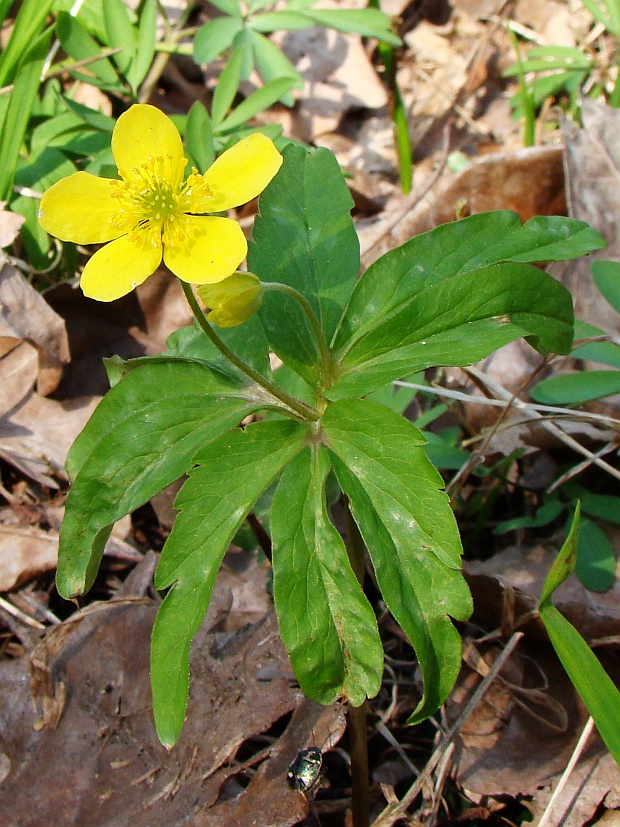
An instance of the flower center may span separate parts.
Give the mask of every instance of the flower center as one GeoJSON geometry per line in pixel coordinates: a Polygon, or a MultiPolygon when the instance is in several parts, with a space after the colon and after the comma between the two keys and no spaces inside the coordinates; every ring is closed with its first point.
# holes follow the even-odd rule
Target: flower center
{"type": "Polygon", "coordinates": [[[194,168],[184,183],[182,176],[187,161],[183,158],[176,163],[172,155],[160,156],[149,156],[145,163],[131,169],[128,173],[119,169],[121,180],[111,180],[112,196],[118,200],[118,209],[111,220],[114,228],[127,236],[129,241],[147,243],[155,247],[180,245],[186,242],[192,231],[191,215],[206,212],[212,193],[204,178],[194,168]]]}

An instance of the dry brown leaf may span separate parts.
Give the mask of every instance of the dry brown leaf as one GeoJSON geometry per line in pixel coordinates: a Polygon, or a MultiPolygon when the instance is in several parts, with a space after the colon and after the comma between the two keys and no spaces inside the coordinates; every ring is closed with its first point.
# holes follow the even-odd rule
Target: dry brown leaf
{"type": "Polygon", "coordinates": [[[510,152],[493,154],[476,161],[467,169],[455,176],[445,173],[441,186],[417,203],[419,190],[424,188],[426,182],[416,180],[416,187],[409,197],[395,196],[380,216],[361,220],[358,224],[364,267],[368,266],[381,255],[418,234],[455,219],[458,211],[474,214],[497,209],[511,209],[518,213],[523,222],[536,215],[549,215],[564,214],[565,206],[562,152],[561,147],[533,147],[510,152]]]}
{"type": "Polygon", "coordinates": [[[0,201],[0,248],[4,248],[12,244],[19,234],[21,227],[25,221],[25,217],[17,214],[5,209],[7,201],[0,201]]]}
{"type": "Polygon", "coordinates": [[[373,68],[358,36],[345,34],[320,27],[314,27],[307,30],[295,31],[273,37],[305,80],[305,86],[293,114],[293,129],[296,137],[310,143],[318,136],[336,129],[344,113],[353,108],[377,109],[387,105],[387,95],[384,87],[373,68]]]}
{"type": "Polygon", "coordinates": [[[601,233],[608,246],[576,261],[553,265],[551,272],[567,286],[574,298],[576,316],[614,333],[620,333],[620,320],[618,314],[603,298],[593,282],[591,271],[591,261],[600,259],[620,261],[620,236],[617,229],[617,217],[620,213],[620,111],[585,98],[582,104],[584,128],[580,129],[567,119],[564,125],[568,202],[569,214],[588,223],[601,233]]]}
{"type": "Polygon", "coordinates": [[[94,397],[63,403],[40,396],[32,390],[17,408],[10,411],[0,419],[0,455],[30,478],[52,488],[58,488],[58,480],[67,480],[64,466],[68,450],[97,405],[99,399],[94,397]]]}
{"type": "MultiPolygon", "coordinates": [[[[266,730],[301,703],[301,693],[290,688],[291,670],[278,633],[273,610],[233,631],[221,631],[221,621],[228,616],[232,595],[219,580],[208,615],[192,648],[192,682],[188,716],[178,744],[168,753],[156,740],[151,712],[148,666],[149,637],[156,606],[150,600],[142,605],[134,601],[96,605],[76,622],[68,621],[45,638],[49,653],[36,656],[49,672],[47,696],[52,697],[61,682],[67,685],[66,703],[56,729],[32,729],[39,713],[31,708],[27,660],[0,663],[0,746],[12,768],[0,788],[0,808],[4,818],[23,827],[38,827],[42,823],[99,827],[173,827],[191,823],[204,807],[210,807],[206,823],[218,823],[218,809],[231,805],[218,801],[223,783],[233,784],[230,762],[241,743],[266,730]]],[[[306,745],[292,734],[284,750],[266,765],[265,782],[255,785],[264,799],[267,782],[273,820],[258,823],[293,824],[304,816],[308,804],[303,797],[289,788],[286,779],[287,757],[306,745]]],[[[253,794],[248,790],[245,794],[247,813],[252,812],[253,794]]],[[[305,721],[304,738],[310,738],[309,724],[305,721]]],[[[249,821],[227,821],[244,827],[249,821]]]]}
{"type": "Polygon", "coordinates": [[[62,374],[62,368],[70,359],[67,335],[64,322],[51,308],[42,295],[35,290],[20,272],[7,261],[5,256],[0,254],[0,336],[27,340],[37,347],[39,356],[38,391],[41,395],[47,395],[57,388],[62,374]]]}
{"type": "Polygon", "coordinates": [[[54,532],[45,532],[33,526],[6,526],[0,525],[0,592],[7,591],[20,585],[40,573],[51,570],[56,567],[58,548],[58,535],[54,532]]]}
{"type": "Polygon", "coordinates": [[[38,354],[36,348],[25,340],[7,337],[1,337],[0,342],[0,400],[0,417],[5,416],[19,405],[30,391],[36,381],[38,372],[38,354]]]}
{"type": "Polygon", "coordinates": [[[54,309],[66,322],[71,347],[72,361],[67,367],[59,392],[63,399],[72,399],[92,395],[103,395],[110,388],[102,359],[116,354],[125,359],[160,353],[165,347],[165,341],[170,334],[191,322],[192,316],[177,279],[161,269],[130,294],[114,302],[104,303],[86,298],[78,287],[66,283],[60,284],[46,292],[46,299],[54,309]]]}

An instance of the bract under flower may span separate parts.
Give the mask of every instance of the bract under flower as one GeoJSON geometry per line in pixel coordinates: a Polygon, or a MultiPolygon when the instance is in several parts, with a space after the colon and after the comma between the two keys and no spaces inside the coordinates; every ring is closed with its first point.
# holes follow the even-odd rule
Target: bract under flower
{"type": "Polygon", "coordinates": [[[106,244],[87,261],[80,284],[86,296],[102,301],[110,301],[126,294],[152,274],[163,261],[182,280],[198,284],[216,283],[230,276],[247,254],[247,242],[239,225],[231,219],[204,214],[223,211],[245,203],[261,193],[279,169],[282,159],[270,139],[260,133],[250,135],[223,153],[203,175],[194,170],[184,179],[186,163],[180,136],[171,119],[151,105],[137,104],[119,117],[112,136],[112,149],[120,179],[103,179],[86,172],[78,172],[56,183],[43,194],[38,218],[43,229],[62,240],[83,244],[106,244]]]}

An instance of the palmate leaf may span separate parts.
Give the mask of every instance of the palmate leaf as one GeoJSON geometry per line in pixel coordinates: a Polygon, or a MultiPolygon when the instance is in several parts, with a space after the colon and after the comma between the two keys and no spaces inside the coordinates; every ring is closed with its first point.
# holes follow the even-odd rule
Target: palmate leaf
{"type": "MultiPolygon", "coordinates": [[[[301,292],[314,310],[326,342],[331,341],[358,274],[359,264],[359,242],[349,213],[353,203],[335,158],[328,150],[320,149],[310,152],[300,147],[290,146],[283,149],[284,161],[282,168],[261,196],[260,214],[256,219],[248,256],[249,269],[266,282],[280,282],[291,286],[301,292]]],[[[265,295],[260,315],[272,349],[310,384],[314,384],[317,374],[318,351],[315,336],[306,316],[295,299],[278,292],[269,292],[265,295]]]]}
{"type": "Polygon", "coordinates": [[[539,269],[530,265],[512,263],[495,265],[446,279],[422,289],[387,316],[378,313],[377,322],[339,354],[341,375],[329,393],[331,399],[364,394],[404,375],[438,365],[467,365],[483,358],[494,350],[523,336],[530,337],[532,344],[543,351],[569,352],[572,341],[573,308],[571,296],[563,286],[539,269]]]}
{"type": "Polygon", "coordinates": [[[274,599],[283,640],[287,648],[296,677],[305,695],[319,703],[329,704],[342,695],[355,706],[376,694],[380,688],[383,669],[383,651],[373,610],[363,593],[351,568],[343,541],[330,520],[325,506],[325,483],[330,467],[325,450],[321,445],[313,445],[299,454],[284,471],[274,497],[271,518],[273,545],[274,599]]]}
{"type": "Polygon", "coordinates": [[[581,221],[557,216],[535,217],[522,226],[516,213],[509,211],[498,211],[476,215],[442,225],[413,239],[383,256],[370,266],[355,287],[334,344],[338,350],[348,347],[389,315],[395,313],[422,291],[437,283],[497,264],[509,263],[535,263],[570,259],[603,247],[605,243],[598,233],[581,221]]]}
{"type": "Polygon", "coordinates": [[[67,470],[74,482],[67,498],[65,516],[61,527],[57,581],[59,593],[68,598],[88,590],[94,579],[113,523],[140,506],[188,470],[198,449],[235,425],[260,405],[252,399],[250,391],[207,365],[194,361],[159,357],[133,370],[105,396],[72,447],[67,460],[67,470]]]}
{"type": "Polygon", "coordinates": [[[572,300],[567,290],[544,272],[530,265],[535,262],[565,260],[604,246],[604,240],[587,225],[574,219],[554,216],[534,218],[522,226],[515,212],[503,211],[477,215],[439,227],[412,240],[383,256],[366,271],[355,287],[336,336],[334,348],[342,372],[329,393],[331,399],[366,394],[406,374],[439,365],[464,365],[477,361],[503,345],[525,335],[538,349],[566,353],[572,344],[572,300]]]}
{"type": "Polygon", "coordinates": [[[223,434],[195,455],[196,467],[192,469],[175,502],[179,513],[165,547],[154,579],[157,589],[170,589],[159,610],[153,631],[151,657],[151,678],[154,714],[158,736],[164,745],[172,746],[178,737],[184,719],[189,687],[189,654],[191,641],[206,614],[218,569],[228,545],[252,506],[281,470],[302,448],[308,439],[309,425],[290,421],[261,422],[223,434]]]}
{"type": "Polygon", "coordinates": [[[352,513],[368,549],[383,598],[396,620],[408,636],[416,652],[424,682],[424,695],[412,717],[411,723],[428,717],[442,704],[454,685],[461,664],[461,639],[450,618],[465,620],[471,612],[471,598],[460,570],[461,545],[457,526],[447,497],[441,490],[444,482],[423,452],[424,437],[412,423],[381,405],[367,400],[343,400],[329,406],[322,421],[326,442],[339,484],[349,499],[352,513]]]}

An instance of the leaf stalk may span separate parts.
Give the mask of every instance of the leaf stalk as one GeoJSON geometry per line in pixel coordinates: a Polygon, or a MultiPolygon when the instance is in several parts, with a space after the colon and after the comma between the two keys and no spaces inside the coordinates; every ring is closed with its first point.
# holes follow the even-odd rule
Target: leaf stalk
{"type": "Polygon", "coordinates": [[[320,415],[315,409],[295,398],[279,388],[238,357],[224,342],[209,323],[200,307],[190,284],[180,280],[183,291],[193,313],[200,326],[209,339],[228,360],[257,384],[295,413],[304,421],[319,421],[320,415]]]}

